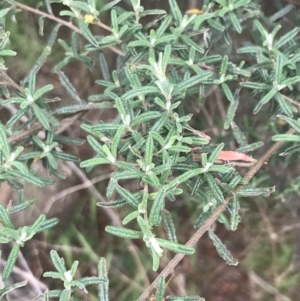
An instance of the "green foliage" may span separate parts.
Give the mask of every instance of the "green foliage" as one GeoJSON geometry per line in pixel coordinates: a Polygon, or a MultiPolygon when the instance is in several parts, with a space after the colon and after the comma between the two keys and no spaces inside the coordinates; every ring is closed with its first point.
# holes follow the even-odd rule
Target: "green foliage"
{"type": "MultiPolygon", "coordinates": [[[[0,229],[0,243],[6,243],[13,242],[14,244],[6,262],[6,264],[3,271],[2,278],[3,281],[7,281],[11,274],[13,268],[16,262],[20,248],[24,246],[24,243],[32,238],[36,234],[42,231],[44,231],[54,226],[58,223],[58,219],[54,218],[46,221],[46,216],[42,214],[31,226],[23,226],[16,230],[9,215],[10,211],[6,210],[4,206],[0,204],[0,221],[2,225],[0,229]]],[[[13,213],[26,208],[21,208],[17,205],[16,207],[12,207],[11,210],[13,213]]],[[[18,285],[15,287],[10,287],[9,290],[20,286],[18,285]]],[[[4,289],[3,294],[7,291],[4,289]]],[[[28,201],[26,206],[28,206],[28,201]]],[[[33,203],[31,201],[30,205],[33,203]]]]}
{"type": "MultiPolygon", "coordinates": [[[[83,113],[98,109],[114,109],[117,117],[110,123],[103,121],[93,124],[81,119],[81,129],[88,133],[86,139],[95,155],[79,163],[88,173],[100,165],[109,165],[113,170],[106,191],[107,202],[98,202],[99,206],[113,208],[124,206],[130,208],[122,222],[127,227],[107,225],[105,229],[110,234],[127,239],[142,239],[148,251],[153,270],[158,271],[163,253],[168,250],[179,254],[190,255],[195,252],[195,247],[180,241],[176,234],[181,230],[167,209],[170,203],[179,199],[184,192],[201,200],[201,209],[194,223],[196,229],[205,229],[221,257],[230,265],[238,264],[222,242],[210,228],[216,219],[235,232],[241,219],[239,213],[242,197],[269,196],[276,187],[252,187],[243,177],[233,163],[240,160],[252,163],[256,160],[244,154],[263,146],[261,141],[249,141],[234,122],[237,111],[242,101],[241,90],[253,91],[255,105],[252,113],[257,114],[267,107],[284,122],[300,133],[300,122],[296,119],[298,102],[292,100],[300,91],[299,27],[279,35],[280,25],[266,22],[258,5],[249,0],[224,0],[204,1],[201,13],[183,14],[175,0],[169,0],[170,13],[163,10],[145,10],[138,0],[131,0],[132,10],[126,11],[120,5],[120,0],[110,1],[98,8],[97,1],[52,0],[44,2],[47,13],[38,23],[43,33],[44,17],[59,22],[52,29],[46,46],[20,84],[15,83],[6,73],[5,57],[17,54],[9,48],[9,33],[3,25],[0,32],[0,71],[6,83],[16,89],[12,92],[3,84],[0,88],[2,107],[17,105],[17,111],[6,123],[0,122],[0,183],[7,182],[14,190],[22,191],[26,182],[40,187],[54,183],[51,177],[45,178],[35,174],[34,163],[40,160],[49,174],[63,179],[65,175],[60,171],[58,160],[78,162],[78,158],[61,150],[60,144],[81,145],[85,140],[60,135],[64,120],[83,118],[83,113]],[[191,99],[197,105],[205,101],[206,92],[217,87],[222,95],[222,105],[228,108],[221,126],[232,133],[232,142],[213,144],[210,137],[192,126],[194,118],[187,108],[191,99]],[[66,56],[52,70],[58,77],[61,84],[75,102],[71,104],[61,104],[53,110],[51,103],[61,99],[49,96],[56,90],[50,83],[37,89],[36,79],[57,42],[64,51],[66,56]],[[73,62],[82,63],[93,74],[100,65],[103,78],[95,80],[103,89],[102,94],[88,95],[88,101],[84,100],[63,69],[73,62]],[[218,43],[231,45],[233,36],[251,28],[256,44],[247,43],[233,54],[218,48],[218,43]],[[70,23],[54,17],[50,3],[63,3],[64,9],[58,14],[68,18],[70,23]],[[116,70],[109,70],[106,50],[118,53],[116,70]],[[69,26],[72,31],[69,42],[57,38],[61,25],[69,26]],[[105,37],[94,34],[94,26],[104,27],[109,32],[105,37]],[[139,183],[135,190],[126,188],[123,181],[132,179],[139,183]],[[104,13],[110,13],[111,28],[100,21],[104,13]],[[152,22],[142,26],[141,19],[147,16],[155,16],[152,22]],[[225,151],[235,140],[240,147],[232,152],[225,151]],[[165,228],[165,236],[160,229],[165,228]]],[[[68,271],[63,261],[53,249],[50,254],[56,272],[44,272],[44,276],[62,280],[64,290],[48,290],[43,299],[77,300],[73,293],[78,289],[87,293],[86,286],[98,283],[99,300],[109,300],[106,260],[101,258],[98,267],[98,277],[85,277],[75,280],[78,264],[76,260],[68,271]]],[[[5,283],[11,275],[21,246],[36,234],[56,225],[57,219],[47,220],[43,214],[30,226],[15,229],[9,214],[27,208],[32,202],[22,200],[10,209],[0,206],[0,243],[14,242],[2,274],[2,279],[5,283]]],[[[287,149],[283,154],[288,155],[299,151],[300,135],[288,134],[277,134],[272,137],[273,141],[296,142],[296,146],[287,149]]],[[[7,0],[0,4],[0,20],[4,25],[7,18],[17,13],[18,2],[7,0]]],[[[156,300],[203,300],[197,296],[175,296],[164,298],[165,279],[160,277],[156,293],[156,300]]],[[[21,282],[12,285],[8,284],[0,291],[1,298],[10,291],[26,284],[21,282]]]]}
{"type": "MultiPolygon", "coordinates": [[[[58,256],[57,252],[52,250],[50,253],[52,261],[57,271],[58,272],[45,272],[43,276],[45,277],[49,277],[63,281],[64,289],[62,290],[53,290],[47,291],[46,298],[59,298],[59,300],[70,300],[74,291],[80,289],[87,293],[86,286],[94,284],[98,284],[100,286],[101,283],[105,283],[107,281],[105,277],[99,272],[98,277],[84,277],[78,280],[74,280],[79,262],[75,260],[72,265],[70,270],[67,270],[64,264],[64,260],[58,256]]],[[[101,264],[102,258],[99,264],[101,264]]]]}

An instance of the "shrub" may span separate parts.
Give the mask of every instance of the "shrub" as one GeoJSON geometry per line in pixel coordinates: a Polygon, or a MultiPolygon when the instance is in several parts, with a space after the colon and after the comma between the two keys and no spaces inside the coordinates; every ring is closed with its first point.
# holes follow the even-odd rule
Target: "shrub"
{"type": "MultiPolygon", "coordinates": [[[[145,10],[138,0],[131,0],[131,8],[126,10],[119,0],[111,1],[97,8],[96,1],[46,0],[43,7],[33,8],[12,0],[6,0],[0,4],[1,34],[0,54],[1,90],[1,105],[5,108],[18,108],[8,121],[0,123],[0,183],[7,182],[19,195],[18,202],[7,207],[0,205],[0,243],[10,243],[12,247],[3,269],[0,296],[7,300],[9,291],[27,284],[23,282],[13,283],[8,282],[22,246],[35,235],[57,225],[59,219],[40,215],[32,225],[15,228],[11,218],[12,213],[27,209],[34,202],[23,198],[24,185],[29,182],[41,189],[54,183],[54,177],[65,179],[57,160],[78,162],[80,158],[65,152],[59,147],[64,144],[81,145],[84,140],[65,135],[65,130],[77,120],[81,120],[81,129],[88,133],[86,139],[96,155],[80,162],[80,167],[89,172],[101,165],[108,165],[113,171],[106,190],[106,200],[97,204],[108,209],[126,206],[131,210],[118,225],[106,225],[106,232],[130,240],[142,239],[148,249],[153,271],[158,271],[165,249],[177,253],[138,300],[147,300],[156,289],[156,301],[164,300],[165,279],[184,256],[193,254],[198,240],[207,232],[221,257],[230,265],[239,264],[213,230],[214,222],[222,222],[232,231],[236,230],[241,219],[239,211],[242,197],[269,196],[275,187],[258,187],[249,181],[285,142],[294,143],[281,154],[290,156],[300,150],[300,124],[297,118],[300,75],[299,28],[281,28],[280,23],[293,7],[289,4],[270,17],[266,17],[257,2],[248,0],[224,0],[204,1],[202,10],[192,9],[183,14],[174,0],[169,0],[170,13],[160,9],[145,10]],[[50,34],[45,48],[25,77],[19,83],[8,75],[5,59],[17,54],[10,49],[9,32],[5,25],[6,20],[15,16],[21,9],[40,16],[39,23],[41,34],[47,18],[57,23],[50,34]],[[279,119],[292,128],[285,134],[271,134],[275,143],[256,160],[248,154],[264,145],[259,139],[248,141],[235,121],[238,109],[243,108],[246,100],[253,103],[253,114],[261,114],[267,120],[279,119]],[[181,213],[167,211],[169,202],[177,202],[183,194],[197,198],[201,208],[197,220],[186,219],[197,228],[186,244],[178,242],[177,235],[181,229],[171,217],[181,213]],[[38,88],[36,83],[40,70],[50,56],[56,42],[65,50],[65,57],[53,69],[74,103],[67,104],[62,100],[56,107],[51,104],[61,99],[52,96],[56,89],[50,83],[38,88]],[[99,65],[103,76],[95,82],[103,88],[101,94],[90,94],[85,101],[62,69],[77,60],[95,74],[99,65]],[[211,123],[224,133],[214,144],[212,137],[202,130],[211,125],[209,118],[199,121],[197,114],[191,114],[190,105],[203,109],[208,100],[221,110],[223,120],[215,120],[211,123]],[[84,113],[99,110],[114,110],[116,116],[112,122],[100,121],[94,125],[84,119],[84,113]],[[71,40],[57,39],[58,32],[63,25],[71,30],[71,40]],[[35,161],[40,161],[49,174],[48,178],[39,176],[34,169],[35,161]],[[110,52],[117,55],[115,70],[111,71],[106,61],[110,52]],[[65,4],[58,18],[52,13],[51,3],[65,4]],[[100,21],[106,12],[110,14],[111,28],[100,21]],[[234,41],[243,37],[242,33],[252,33],[252,39],[241,38],[236,50],[234,41]],[[222,99],[209,98],[209,92],[218,90],[222,99]],[[125,184],[130,180],[138,183],[133,192],[125,184]],[[99,27],[105,29],[107,34],[103,36],[96,34],[99,27]],[[250,91],[248,99],[242,96],[242,91],[250,91]],[[161,237],[160,227],[164,228],[167,237],[161,237]],[[230,151],[229,145],[239,145],[230,151]]],[[[57,271],[44,273],[44,277],[56,278],[63,281],[63,288],[46,291],[39,297],[43,299],[76,300],[76,290],[87,292],[86,286],[97,283],[99,290],[99,300],[108,300],[108,282],[105,259],[101,258],[98,267],[98,276],[76,278],[78,260],[68,270],[56,251],[51,250],[51,259],[57,271]]],[[[165,300],[201,300],[196,296],[170,296],[165,300]]],[[[241,114],[249,117],[252,112],[248,110],[241,114]]]]}

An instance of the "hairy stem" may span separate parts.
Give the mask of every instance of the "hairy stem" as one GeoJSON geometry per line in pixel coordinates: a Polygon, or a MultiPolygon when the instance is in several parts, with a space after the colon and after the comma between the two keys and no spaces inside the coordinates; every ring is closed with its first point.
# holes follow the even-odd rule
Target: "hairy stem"
{"type": "MultiPolygon", "coordinates": [[[[18,2],[17,3],[16,1],[15,6],[20,8],[21,9],[25,10],[52,20],[58,23],[70,28],[72,31],[76,32],[81,35],[83,35],[82,31],[72,23],[64,20],[55,16],[42,11],[18,2]]],[[[103,28],[111,32],[113,30],[98,20],[95,24],[98,26],[103,28]]],[[[106,47],[108,48],[114,52],[124,57],[124,53],[120,50],[114,47],[110,46],[106,47]]]]}

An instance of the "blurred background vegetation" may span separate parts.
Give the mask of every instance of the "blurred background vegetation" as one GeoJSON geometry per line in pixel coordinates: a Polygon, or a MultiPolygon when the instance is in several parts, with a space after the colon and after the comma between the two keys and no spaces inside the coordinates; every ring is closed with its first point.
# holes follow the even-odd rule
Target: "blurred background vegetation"
{"type": "MultiPolygon", "coordinates": [[[[293,166],[287,166],[288,159],[275,156],[260,172],[253,181],[253,185],[276,186],[276,192],[267,198],[258,197],[244,200],[241,209],[242,221],[237,231],[231,232],[226,229],[226,224],[217,226],[216,232],[234,256],[241,262],[237,267],[228,266],[217,254],[210,240],[205,235],[200,241],[195,255],[186,257],[176,271],[176,276],[169,282],[167,290],[168,294],[198,294],[212,301],[277,300],[300,300],[300,200],[297,191],[289,189],[292,178],[299,174],[300,167],[296,157],[293,166]]],[[[96,206],[97,199],[87,188],[70,193],[70,189],[83,182],[70,169],[68,180],[58,183],[42,195],[31,193],[37,200],[37,212],[47,206],[50,215],[58,216],[61,222],[59,227],[34,240],[26,246],[25,250],[32,272],[38,277],[46,270],[53,269],[49,260],[49,249],[56,249],[66,260],[67,267],[75,260],[80,260],[81,276],[96,275],[96,266],[100,256],[106,256],[109,268],[111,301],[133,300],[142,292],[147,284],[142,265],[138,265],[124,240],[112,236],[104,232],[105,225],[111,224],[111,220],[104,210],[96,206]],[[65,190],[65,195],[55,201],[57,194],[65,190]],[[128,253],[124,257],[124,249],[128,253]]],[[[16,20],[10,20],[6,29],[11,32],[11,48],[19,54],[8,61],[8,74],[17,81],[23,78],[45,47],[49,33],[55,23],[45,19],[44,36],[39,35],[38,16],[24,11],[16,15],[16,20]]],[[[283,133],[286,129],[286,125],[267,119],[262,113],[255,116],[249,113],[252,107],[250,95],[244,95],[244,102],[239,110],[235,121],[245,133],[249,142],[258,140],[265,142],[265,148],[255,153],[253,157],[258,157],[270,144],[270,136],[275,133],[283,133]]],[[[222,130],[222,110],[227,109],[220,100],[217,107],[209,102],[201,107],[200,112],[196,111],[191,100],[190,111],[196,115],[199,123],[196,127],[208,133],[215,142],[225,142],[228,149],[234,149],[234,145],[227,144],[231,139],[231,132],[222,130]]],[[[181,215],[173,216],[175,224],[180,226],[177,234],[180,242],[185,243],[194,231],[193,224],[201,211],[201,201],[186,194],[176,202],[169,204],[171,211],[178,211],[181,215]]],[[[91,76],[83,65],[75,62],[67,66],[64,70],[83,99],[91,94],[99,93],[99,86],[95,87],[94,81],[102,76],[100,70],[91,76]]],[[[51,69],[64,57],[63,49],[57,44],[47,62],[40,71],[38,80],[40,85],[51,83],[55,85],[55,94],[65,100],[69,98],[60,86],[57,76],[51,73],[51,69]]],[[[89,177],[90,179],[101,176],[103,181],[96,183],[95,187],[101,195],[105,195],[106,186],[108,182],[110,170],[98,168],[89,177]]],[[[266,15],[271,15],[292,1],[273,1],[265,0],[260,2],[266,15]]],[[[283,22],[288,26],[299,26],[300,20],[294,19],[300,8],[300,1],[294,1],[295,9],[285,16],[283,22]]],[[[108,120],[113,117],[113,112],[91,112],[84,118],[90,120],[108,120]]],[[[150,8],[164,8],[168,10],[168,0],[145,0],[143,6],[150,8]]],[[[67,149],[84,160],[92,152],[85,143],[82,147],[67,149]]],[[[177,0],[183,11],[193,7],[201,8],[201,1],[177,0]]],[[[140,250],[138,254],[147,271],[151,271],[151,262],[145,254],[146,250],[140,250]]],[[[235,36],[234,49],[251,37],[245,33],[235,36]]],[[[84,137],[76,125],[67,130],[69,135],[80,137],[84,137]]],[[[68,41],[71,33],[68,28],[60,28],[59,35],[68,41]]],[[[19,1],[34,8],[37,4],[36,0],[24,0],[19,1]]],[[[114,54],[109,54],[110,68],[113,71],[116,58],[114,54]]],[[[52,7],[57,16],[63,6],[55,3],[52,7]]],[[[7,120],[6,111],[2,108],[0,115],[1,119],[7,120]]],[[[220,50],[234,55],[233,49],[224,49],[220,44],[220,50]]],[[[126,215],[126,209],[121,208],[117,211],[122,217],[126,215]]],[[[208,97],[221,98],[221,94],[217,91],[208,97]]],[[[148,272],[149,282],[155,278],[154,272],[148,272]]],[[[164,260],[166,264],[173,256],[169,252],[164,260]]],[[[109,24],[109,16],[104,16],[101,22],[109,24]]],[[[93,296],[88,300],[96,300],[96,290],[93,296]]],[[[103,5],[103,0],[97,0],[98,6],[103,5]]],[[[137,240],[136,245],[140,248],[144,247],[137,240]]],[[[2,202],[8,201],[3,194],[2,202]]]]}

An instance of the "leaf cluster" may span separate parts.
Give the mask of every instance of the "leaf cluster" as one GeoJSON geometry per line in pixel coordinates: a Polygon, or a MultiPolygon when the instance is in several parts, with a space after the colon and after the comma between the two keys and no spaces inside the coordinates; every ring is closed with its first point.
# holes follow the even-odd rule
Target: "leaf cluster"
{"type": "MultiPolygon", "coordinates": [[[[254,115],[271,105],[271,115],[277,116],[296,130],[297,135],[278,134],[271,138],[275,141],[299,142],[296,146],[288,148],[283,154],[289,155],[299,151],[300,123],[295,118],[299,105],[293,98],[299,94],[300,70],[299,27],[280,35],[281,26],[267,23],[258,5],[249,0],[204,0],[201,12],[183,14],[175,0],[169,0],[170,13],[159,9],[145,10],[139,0],[130,0],[131,10],[127,11],[119,5],[120,0],[111,1],[99,8],[95,0],[80,1],[72,0],[46,0],[45,4],[48,14],[42,14],[39,24],[42,33],[45,15],[59,22],[52,30],[45,48],[32,68],[19,84],[10,79],[8,83],[16,89],[13,93],[4,85],[0,87],[1,105],[5,107],[17,105],[17,112],[4,124],[0,122],[0,184],[5,181],[21,193],[26,182],[40,187],[54,183],[52,179],[38,176],[34,170],[34,163],[40,160],[50,175],[64,179],[64,175],[59,169],[59,160],[77,162],[78,158],[61,150],[61,144],[81,145],[85,140],[60,135],[63,121],[69,117],[81,118],[85,112],[97,109],[113,109],[117,116],[112,122],[100,121],[94,124],[81,119],[81,129],[88,133],[86,140],[94,152],[94,156],[79,163],[88,172],[103,165],[111,166],[114,172],[108,183],[106,194],[108,202],[98,202],[99,206],[114,208],[125,206],[131,211],[121,220],[126,227],[107,226],[105,231],[122,238],[143,240],[152,259],[153,271],[158,270],[163,253],[167,250],[181,254],[189,255],[195,252],[194,248],[178,242],[176,224],[169,209],[171,202],[176,202],[187,193],[198,200],[200,211],[194,225],[197,230],[207,221],[215,210],[229,197],[233,199],[218,220],[232,231],[236,230],[241,218],[239,213],[241,197],[267,196],[274,191],[274,187],[253,187],[244,181],[239,171],[230,160],[221,160],[228,143],[213,143],[211,137],[191,125],[194,118],[187,108],[190,100],[198,106],[205,102],[208,90],[217,88],[221,92],[227,112],[222,128],[230,131],[239,146],[234,153],[244,155],[264,145],[261,141],[249,142],[234,121],[237,110],[240,105],[242,88],[254,91],[254,115]],[[40,70],[48,58],[56,41],[65,52],[65,58],[53,68],[52,72],[57,74],[61,84],[74,101],[70,106],[63,103],[53,111],[51,103],[61,100],[53,96],[54,86],[49,84],[37,89],[36,82],[40,70]],[[71,63],[77,61],[85,65],[91,73],[96,73],[97,64],[103,76],[95,81],[101,88],[102,94],[89,95],[87,100],[83,99],[63,70],[71,63]],[[65,8],[60,12],[60,16],[68,17],[73,31],[69,42],[56,38],[60,27],[67,24],[53,15],[50,3],[62,3],[65,8]],[[250,27],[256,44],[246,43],[234,53],[223,52],[222,46],[230,47],[233,43],[231,37],[233,33],[239,34],[250,27]],[[102,26],[101,17],[106,12],[110,13],[111,27],[105,26],[108,31],[106,37],[94,34],[94,26],[102,26]],[[119,53],[115,70],[110,70],[105,49],[119,53]],[[129,190],[123,184],[125,179],[137,182],[135,191],[129,190]],[[147,16],[154,16],[153,20],[143,27],[141,20],[147,16]],[[164,227],[164,236],[158,227],[164,227]]],[[[86,292],[86,285],[98,284],[100,300],[108,300],[108,283],[105,259],[101,258],[98,268],[98,277],[87,277],[75,280],[78,262],[74,262],[70,270],[66,269],[64,262],[55,251],[50,251],[51,259],[57,271],[44,273],[44,277],[51,277],[63,281],[64,289],[46,292],[43,299],[77,300],[73,293],[79,289],[86,292]]],[[[3,281],[7,280],[16,261],[20,247],[37,233],[53,226],[57,223],[56,219],[47,220],[43,214],[31,225],[15,229],[8,214],[27,208],[32,203],[21,199],[19,204],[8,209],[0,205],[0,243],[12,242],[13,246],[3,272],[3,281]]],[[[3,26],[0,32],[0,72],[7,77],[4,56],[17,54],[6,49],[9,45],[9,33],[3,26]]],[[[229,264],[234,265],[238,263],[211,229],[207,232],[220,256],[229,264]]],[[[0,20],[5,26],[5,18],[18,12],[18,2],[7,0],[0,4],[0,20]]],[[[160,278],[155,300],[202,300],[198,296],[184,297],[177,296],[164,298],[164,279],[160,278]]],[[[26,283],[5,286],[0,292],[1,297],[9,291],[26,283]]],[[[281,11],[272,19],[278,19],[285,15],[286,11],[281,11]]]]}

